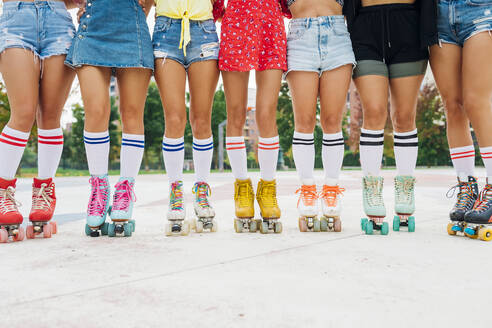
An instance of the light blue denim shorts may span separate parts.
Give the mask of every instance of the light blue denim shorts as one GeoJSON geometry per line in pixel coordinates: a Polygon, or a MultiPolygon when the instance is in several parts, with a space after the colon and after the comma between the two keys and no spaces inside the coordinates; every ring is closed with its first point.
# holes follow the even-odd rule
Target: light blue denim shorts
{"type": "Polygon", "coordinates": [[[71,16],[66,9],[64,2],[60,1],[46,1],[24,2],[21,1],[17,2],[3,2],[3,12],[0,18],[0,53],[9,48],[17,48],[28,49],[41,59],[56,55],[63,55],[67,54],[73,39],[75,31],[71,16]]]}
{"type": "Polygon", "coordinates": [[[294,19],[290,22],[287,40],[287,54],[288,70],[285,75],[292,71],[301,71],[318,72],[320,77],[324,71],[329,71],[348,64],[355,66],[356,62],[349,33],[343,16],[327,16],[323,17],[294,19]]]}
{"type": "Polygon", "coordinates": [[[468,39],[476,34],[486,31],[492,31],[492,0],[439,0],[438,5],[438,31],[440,43],[448,43],[462,46],[468,39]]]}
{"type": "Polygon", "coordinates": [[[179,48],[181,37],[181,29],[182,19],[174,19],[164,16],[159,16],[156,20],[153,36],[154,57],[158,59],[162,58],[175,60],[187,69],[192,63],[207,60],[218,60],[219,48],[219,42],[215,24],[213,19],[202,21],[190,21],[190,30],[191,40],[186,49],[186,57],[183,50],[179,48]]]}

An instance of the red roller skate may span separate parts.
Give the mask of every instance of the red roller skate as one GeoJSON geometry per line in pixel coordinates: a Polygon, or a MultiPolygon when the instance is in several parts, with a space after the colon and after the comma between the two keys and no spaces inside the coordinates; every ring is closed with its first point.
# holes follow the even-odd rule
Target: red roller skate
{"type": "Polygon", "coordinates": [[[16,179],[11,180],[7,180],[0,178],[0,243],[4,243],[8,242],[11,236],[13,241],[22,241],[25,235],[24,230],[20,225],[23,223],[23,217],[18,210],[19,202],[15,198],[16,179]]]}
{"type": "Polygon", "coordinates": [[[26,233],[28,239],[32,239],[39,234],[43,234],[43,238],[51,238],[52,234],[57,234],[57,224],[53,221],[50,222],[53,216],[56,205],[55,185],[51,178],[42,180],[34,178],[32,194],[32,207],[29,219],[32,224],[27,226],[26,233]]]}

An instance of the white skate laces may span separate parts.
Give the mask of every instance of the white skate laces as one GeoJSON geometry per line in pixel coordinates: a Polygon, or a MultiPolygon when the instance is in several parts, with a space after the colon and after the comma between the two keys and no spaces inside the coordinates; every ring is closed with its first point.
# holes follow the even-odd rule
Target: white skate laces
{"type": "Polygon", "coordinates": [[[16,189],[11,186],[10,186],[6,189],[0,189],[0,213],[5,214],[11,212],[18,212],[18,207],[20,207],[21,203],[16,200],[15,197],[15,190],[16,189]]]}
{"type": "Polygon", "coordinates": [[[412,201],[412,196],[414,188],[414,183],[410,180],[405,180],[403,184],[400,180],[395,180],[396,188],[396,202],[401,204],[401,203],[405,204],[413,202],[412,201]]]}
{"type": "Polygon", "coordinates": [[[367,195],[368,195],[367,199],[368,203],[371,207],[375,206],[379,206],[383,205],[383,199],[381,190],[382,188],[382,180],[368,180],[370,181],[366,181],[367,191],[367,195]]]}
{"type": "Polygon", "coordinates": [[[53,201],[51,197],[53,190],[52,186],[48,187],[47,184],[43,183],[40,188],[33,188],[32,202],[33,204],[32,206],[33,210],[40,210],[44,211],[49,210],[53,201]]]}

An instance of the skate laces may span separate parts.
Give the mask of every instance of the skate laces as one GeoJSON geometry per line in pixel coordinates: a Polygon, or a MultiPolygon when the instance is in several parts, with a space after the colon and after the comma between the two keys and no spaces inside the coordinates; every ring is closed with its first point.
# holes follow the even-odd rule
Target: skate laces
{"type": "Polygon", "coordinates": [[[239,202],[240,207],[249,207],[250,205],[250,196],[252,192],[252,188],[249,182],[241,182],[236,184],[236,198],[239,202]]]}
{"type": "Polygon", "coordinates": [[[271,181],[265,182],[264,180],[261,190],[261,197],[263,204],[267,207],[274,207],[278,206],[277,204],[276,189],[276,185],[275,181],[271,181]]]}
{"type": "Polygon", "coordinates": [[[113,205],[113,210],[127,211],[131,203],[136,201],[136,196],[133,189],[133,184],[126,180],[118,182],[115,186],[115,191],[113,205]]]}
{"type": "Polygon", "coordinates": [[[43,183],[40,188],[33,187],[33,191],[32,200],[33,204],[32,206],[33,210],[40,210],[44,211],[49,210],[53,201],[53,198],[51,197],[53,193],[53,187],[52,185],[48,186],[47,184],[43,183]]]}
{"type": "Polygon", "coordinates": [[[473,209],[474,210],[478,212],[482,212],[486,210],[491,206],[492,202],[492,186],[491,184],[487,184],[481,192],[477,201],[473,209]]]}
{"type": "Polygon", "coordinates": [[[322,198],[325,202],[328,207],[336,207],[338,195],[342,195],[345,190],[344,188],[340,188],[337,184],[337,186],[332,186],[324,185],[322,190],[320,194],[320,198],[322,198]]]}
{"type": "Polygon", "coordinates": [[[406,179],[402,182],[401,180],[395,178],[396,199],[397,197],[396,202],[399,203],[411,203],[413,195],[415,183],[415,179],[406,179]]]}
{"type": "Polygon", "coordinates": [[[192,190],[195,195],[196,193],[196,198],[198,205],[202,208],[209,208],[210,206],[209,202],[208,201],[208,196],[212,195],[211,194],[211,190],[210,187],[207,183],[203,182],[196,182],[192,190]]]}
{"type": "Polygon", "coordinates": [[[365,180],[366,188],[365,192],[366,192],[367,197],[368,195],[367,200],[370,206],[379,206],[383,205],[382,184],[382,180],[374,179],[370,179],[372,180],[365,180]]]}
{"type": "Polygon", "coordinates": [[[11,212],[18,212],[18,207],[20,207],[21,203],[16,200],[15,197],[15,188],[11,186],[10,186],[6,189],[0,189],[0,211],[3,215],[4,214],[11,212]]]}
{"type": "Polygon", "coordinates": [[[302,185],[296,192],[296,194],[300,192],[300,196],[298,200],[297,206],[299,206],[300,201],[302,200],[305,205],[310,206],[314,206],[316,199],[317,201],[318,195],[316,189],[316,185],[302,185]]]}
{"type": "Polygon", "coordinates": [[[459,208],[466,209],[470,208],[470,206],[474,204],[475,200],[474,194],[472,186],[472,183],[468,182],[459,182],[458,184],[450,188],[446,194],[447,197],[449,198],[453,197],[457,188],[459,188],[459,191],[457,195],[457,201],[454,208],[459,208]],[[451,190],[453,192],[450,194],[451,190]]]}
{"type": "Polygon", "coordinates": [[[96,177],[91,177],[89,181],[92,188],[89,205],[88,206],[88,216],[102,216],[106,210],[106,205],[108,201],[109,195],[109,189],[107,180],[96,177]]]}
{"type": "Polygon", "coordinates": [[[171,184],[170,203],[171,211],[182,211],[184,208],[183,196],[182,187],[182,183],[178,181],[171,184]]]}

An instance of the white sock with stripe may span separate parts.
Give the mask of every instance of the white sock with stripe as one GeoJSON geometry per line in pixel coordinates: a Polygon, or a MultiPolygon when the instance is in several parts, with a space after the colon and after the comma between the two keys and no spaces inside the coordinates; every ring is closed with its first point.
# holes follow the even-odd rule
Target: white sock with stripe
{"type": "Polygon", "coordinates": [[[210,174],[211,165],[212,161],[214,144],[213,143],[213,137],[210,137],[206,139],[199,139],[193,138],[193,159],[195,172],[195,176],[196,182],[207,182],[210,174]]]}
{"type": "Polygon", "coordinates": [[[163,155],[165,166],[166,172],[168,176],[170,185],[171,184],[178,181],[182,181],[183,174],[184,156],[184,137],[178,138],[176,139],[172,138],[168,138],[164,136],[162,145],[163,155]]]}
{"type": "Polygon", "coordinates": [[[60,161],[63,150],[63,132],[61,128],[46,130],[38,128],[38,175],[39,179],[46,179],[54,177],[60,161]]]}
{"type": "MultiPolygon", "coordinates": [[[[485,166],[486,170],[487,177],[492,177],[492,146],[488,147],[481,147],[480,149],[482,160],[485,166]]],[[[492,183],[492,181],[488,182],[491,183],[492,183]]]]}
{"type": "Polygon", "coordinates": [[[241,180],[247,179],[247,165],[246,148],[243,135],[236,137],[226,137],[226,146],[228,158],[232,169],[232,172],[235,178],[241,180]]]}
{"type": "Polygon", "coordinates": [[[417,129],[407,132],[394,132],[394,151],[396,164],[398,175],[407,176],[413,176],[415,169],[417,160],[418,152],[418,138],[417,129]]]}
{"type": "Polygon", "coordinates": [[[381,165],[384,145],[384,130],[373,130],[361,129],[360,146],[360,160],[364,176],[372,175],[373,176],[380,176],[381,165]]]}
{"type": "Polygon", "coordinates": [[[325,181],[336,181],[339,179],[340,173],[342,167],[344,155],[344,140],[342,131],[334,134],[323,134],[322,158],[325,176],[325,181]]]}
{"type": "Polygon", "coordinates": [[[110,139],[108,131],[94,133],[90,132],[84,131],[84,140],[86,152],[89,171],[91,175],[104,175],[108,173],[108,167],[110,144],[110,139]]]}
{"type": "Polygon", "coordinates": [[[269,181],[274,180],[276,173],[278,160],[279,146],[279,138],[280,137],[276,136],[271,138],[265,138],[259,137],[258,150],[258,158],[260,169],[260,174],[262,180],[269,181]]]}
{"type": "Polygon", "coordinates": [[[13,180],[21,160],[31,132],[23,132],[9,128],[8,126],[5,126],[0,136],[0,177],[9,180],[13,180]]]}
{"type": "Polygon", "coordinates": [[[138,174],[140,169],[145,146],[145,135],[127,134],[123,133],[120,154],[120,173],[121,177],[130,178],[135,178],[138,174]]]}
{"type": "Polygon", "coordinates": [[[292,147],[293,156],[297,172],[302,184],[311,183],[314,179],[315,152],[314,141],[314,133],[302,133],[295,131],[293,136],[292,147]]]}
{"type": "Polygon", "coordinates": [[[474,176],[475,162],[475,149],[473,144],[468,146],[452,148],[450,149],[450,153],[453,165],[455,169],[457,176],[474,176]]]}

